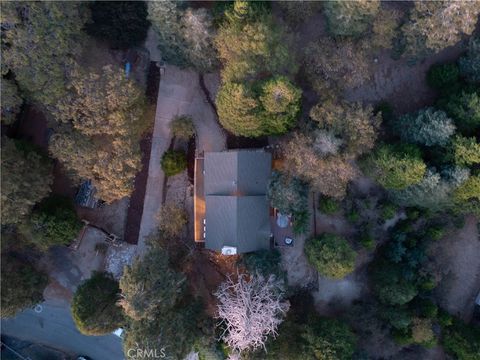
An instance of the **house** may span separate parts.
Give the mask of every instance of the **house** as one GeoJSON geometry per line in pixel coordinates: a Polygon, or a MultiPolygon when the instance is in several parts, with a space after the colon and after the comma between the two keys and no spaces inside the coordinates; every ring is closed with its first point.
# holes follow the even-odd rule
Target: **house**
{"type": "Polygon", "coordinates": [[[196,241],[204,242],[207,249],[221,252],[226,255],[250,252],[269,248],[271,232],[269,211],[270,209],[266,194],[268,180],[270,176],[272,160],[271,154],[262,150],[237,150],[222,152],[206,152],[203,158],[197,160],[195,175],[195,211],[196,241]]]}

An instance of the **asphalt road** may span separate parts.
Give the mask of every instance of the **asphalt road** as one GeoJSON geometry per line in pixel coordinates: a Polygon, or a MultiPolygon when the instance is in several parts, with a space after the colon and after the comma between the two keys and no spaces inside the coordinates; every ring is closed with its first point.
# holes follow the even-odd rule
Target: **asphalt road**
{"type": "Polygon", "coordinates": [[[46,345],[52,348],[77,355],[87,355],[93,360],[123,360],[122,342],[120,338],[114,335],[102,336],[87,336],[83,335],[77,330],[72,318],[69,308],[64,305],[49,303],[42,303],[43,309],[41,313],[37,313],[33,310],[26,310],[18,315],[14,318],[6,319],[2,319],[1,326],[1,333],[13,337],[35,343],[46,345]]]}

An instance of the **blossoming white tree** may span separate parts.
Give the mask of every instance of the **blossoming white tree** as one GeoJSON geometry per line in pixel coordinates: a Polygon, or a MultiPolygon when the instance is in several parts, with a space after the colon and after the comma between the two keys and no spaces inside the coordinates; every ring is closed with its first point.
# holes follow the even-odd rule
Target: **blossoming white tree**
{"type": "Polygon", "coordinates": [[[218,300],[218,318],[222,320],[218,324],[225,329],[220,338],[234,351],[234,356],[248,349],[254,349],[265,347],[265,343],[269,335],[277,336],[277,328],[282,321],[289,308],[289,302],[283,300],[283,283],[271,275],[267,279],[259,275],[249,276],[240,273],[236,282],[230,278],[221,284],[215,295],[218,300]]]}

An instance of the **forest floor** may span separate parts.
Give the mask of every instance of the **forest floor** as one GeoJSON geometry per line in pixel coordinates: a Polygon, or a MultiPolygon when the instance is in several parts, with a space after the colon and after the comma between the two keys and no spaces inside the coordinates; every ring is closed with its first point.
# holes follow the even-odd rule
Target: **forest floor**
{"type": "Polygon", "coordinates": [[[441,273],[442,279],[437,290],[441,305],[451,313],[454,314],[467,321],[471,320],[475,306],[475,299],[480,291],[480,243],[478,221],[474,216],[467,216],[464,227],[456,231],[451,232],[438,242],[434,244],[431,250],[432,257],[441,273]]]}

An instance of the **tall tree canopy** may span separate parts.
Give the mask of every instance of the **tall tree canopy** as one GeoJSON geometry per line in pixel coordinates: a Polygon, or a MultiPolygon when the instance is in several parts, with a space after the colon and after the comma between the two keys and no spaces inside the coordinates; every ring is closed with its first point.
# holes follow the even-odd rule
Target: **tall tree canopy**
{"type": "Polygon", "coordinates": [[[111,2],[95,1],[89,3],[92,19],[86,24],[85,28],[87,33],[94,37],[107,42],[114,48],[125,49],[136,46],[141,46],[147,35],[147,32],[150,24],[147,19],[147,4],[142,1],[117,1],[111,2]]]}
{"type": "Polygon", "coordinates": [[[421,153],[419,149],[412,145],[401,144],[397,145],[387,145],[385,144],[378,147],[374,153],[367,158],[363,165],[364,172],[371,176],[384,187],[388,189],[403,189],[410,185],[418,183],[422,180],[426,170],[426,166],[421,157],[421,153]]]}
{"type": "Polygon", "coordinates": [[[159,47],[163,58],[169,63],[185,67],[192,67],[202,72],[207,72],[212,70],[218,64],[216,51],[213,45],[214,33],[212,18],[208,11],[203,8],[196,9],[190,8],[185,8],[182,3],[174,1],[150,1],[148,4],[148,18],[159,37],[159,47]]]}
{"type": "Polygon", "coordinates": [[[145,105],[145,97],[133,81],[126,79],[121,70],[106,65],[100,73],[94,72],[87,74],[77,68],[73,73],[71,84],[72,89],[71,93],[58,103],[54,110],[54,115],[59,123],[57,132],[52,138],[49,145],[51,154],[61,161],[74,177],[92,179],[100,197],[105,201],[110,202],[130,195],[132,190],[134,177],[141,167],[141,156],[138,143],[140,136],[145,129],[146,123],[144,115],[145,105]]]}
{"type": "Polygon", "coordinates": [[[23,261],[13,254],[7,253],[2,253],[1,258],[1,276],[0,280],[1,288],[1,317],[11,317],[15,315],[20,311],[35,305],[43,300],[43,292],[48,282],[48,276],[42,272],[37,271],[34,267],[27,262],[23,261]]]}
{"type": "Polygon", "coordinates": [[[306,231],[309,225],[310,215],[308,204],[309,185],[298,178],[297,178],[286,173],[278,172],[274,172],[272,175],[268,185],[267,195],[272,206],[278,209],[281,213],[291,215],[293,215],[294,231],[298,233],[302,233],[306,231]]]}
{"type": "Polygon", "coordinates": [[[365,32],[371,24],[380,7],[380,0],[340,1],[336,0],[324,2],[324,13],[327,19],[328,29],[331,34],[335,36],[358,36],[365,32]]]}
{"type": "Polygon", "coordinates": [[[1,121],[7,125],[13,123],[16,119],[21,107],[23,100],[19,93],[19,89],[14,81],[3,78],[1,78],[0,86],[1,88],[1,121]]]}
{"type": "Polygon", "coordinates": [[[427,170],[423,178],[419,183],[413,184],[403,189],[389,191],[393,201],[402,206],[409,206],[429,209],[432,211],[444,210],[452,207],[452,194],[454,190],[469,178],[469,173],[468,169],[459,167],[446,170],[441,174],[431,170],[427,170]]]}
{"type": "Polygon", "coordinates": [[[344,145],[343,151],[350,156],[355,156],[360,155],[369,151],[374,147],[381,121],[381,113],[374,115],[372,106],[363,106],[359,103],[349,103],[345,101],[336,102],[329,100],[315,106],[311,109],[310,114],[311,119],[317,122],[319,128],[339,137],[344,145]]]}
{"type": "Polygon", "coordinates": [[[395,128],[399,133],[403,141],[427,146],[440,145],[446,145],[450,138],[454,133],[456,128],[452,121],[445,112],[430,107],[430,108],[423,109],[415,113],[405,115],[399,118],[395,125],[395,128]]]}
{"type": "Polygon", "coordinates": [[[172,270],[169,266],[168,254],[163,250],[157,248],[150,250],[143,260],[137,259],[132,265],[125,268],[124,273],[120,281],[120,287],[122,291],[122,298],[120,302],[123,307],[126,314],[134,320],[140,320],[145,319],[150,320],[154,319],[157,313],[167,313],[172,309],[183,294],[185,278],[184,276],[172,270]]]}
{"type": "Polygon", "coordinates": [[[472,83],[480,83],[480,37],[472,37],[469,42],[467,53],[459,59],[459,67],[461,75],[468,81],[472,83]]]}
{"type": "Polygon", "coordinates": [[[343,278],[354,270],[356,254],[345,239],[333,234],[324,234],[309,240],[308,240],[305,246],[305,254],[310,263],[318,270],[321,275],[337,279],[343,278]]]}
{"type": "Polygon", "coordinates": [[[82,227],[82,223],[77,216],[71,199],[57,195],[53,195],[46,199],[36,206],[32,213],[19,228],[26,238],[42,250],[46,250],[53,245],[68,245],[77,237],[82,227]]]}
{"type": "Polygon", "coordinates": [[[53,105],[66,94],[67,90],[68,73],[74,63],[75,56],[81,51],[82,37],[82,29],[88,17],[84,2],[4,2],[2,6],[2,74],[10,70],[15,74],[15,78],[22,92],[30,99],[45,105],[53,105]]]}
{"type": "Polygon", "coordinates": [[[2,211],[1,224],[8,224],[17,223],[25,218],[30,212],[33,206],[48,195],[51,190],[51,186],[53,182],[52,169],[52,163],[45,157],[38,154],[36,149],[32,149],[21,142],[16,142],[8,138],[2,138],[1,177],[1,207],[2,211]]]}
{"type": "Polygon", "coordinates": [[[220,90],[217,97],[217,105],[220,121],[226,129],[237,135],[253,137],[264,135],[276,135],[284,133],[293,127],[300,110],[301,90],[297,89],[286,77],[275,77],[262,84],[260,91],[256,91],[243,84],[231,83],[225,84],[220,90]]]}
{"type": "Polygon", "coordinates": [[[267,12],[262,5],[237,0],[225,13],[225,19],[215,39],[215,44],[223,64],[222,75],[222,85],[218,93],[216,101],[220,121],[225,128],[237,135],[252,137],[264,135],[276,135],[284,133],[293,127],[300,110],[301,90],[295,87],[287,76],[296,72],[292,54],[288,50],[288,37],[274,21],[272,15],[267,12]]]}
{"type": "Polygon", "coordinates": [[[370,78],[372,73],[367,52],[361,42],[350,39],[322,37],[317,41],[309,43],[305,49],[304,60],[304,67],[308,80],[316,91],[322,96],[326,93],[333,91],[339,92],[349,88],[354,88],[361,85],[370,78]]]}
{"type": "Polygon", "coordinates": [[[287,143],[285,150],[285,167],[290,173],[303,180],[311,184],[312,188],[327,196],[341,198],[345,196],[348,183],[354,178],[357,173],[355,169],[352,165],[344,156],[335,154],[324,153],[325,145],[318,144],[316,136],[322,135],[322,133],[314,133],[309,135],[297,134],[287,143]]]}
{"type": "Polygon", "coordinates": [[[439,101],[439,105],[455,122],[456,126],[460,132],[466,135],[474,135],[480,131],[480,90],[475,92],[470,92],[464,91],[453,94],[447,98],[439,101]]]}
{"type": "Polygon", "coordinates": [[[86,335],[102,335],[107,334],[122,326],[124,319],[121,308],[118,304],[120,290],[117,282],[110,273],[94,272],[90,278],[79,285],[72,300],[71,310],[74,321],[80,332],[86,335]]]}
{"type": "Polygon", "coordinates": [[[458,42],[463,34],[470,35],[474,31],[480,11],[480,4],[475,1],[450,1],[449,0],[432,2],[426,1],[415,1],[414,6],[410,14],[410,20],[403,25],[402,29],[407,45],[407,54],[418,56],[425,55],[429,52],[437,52],[458,42]]]}

